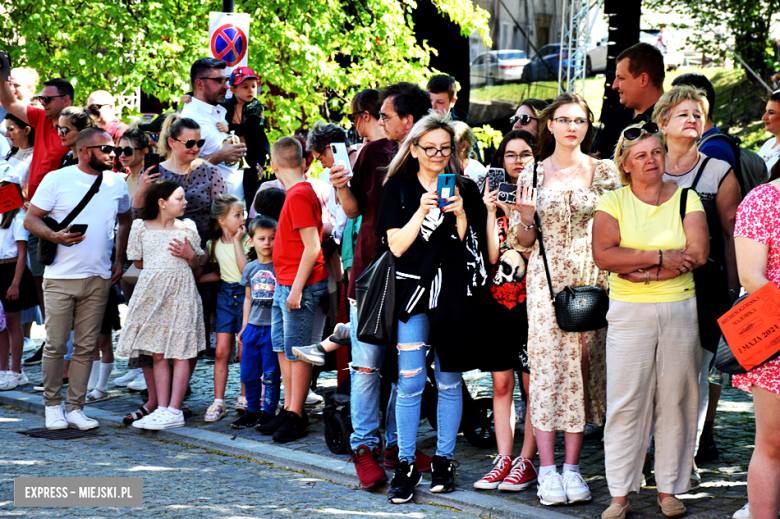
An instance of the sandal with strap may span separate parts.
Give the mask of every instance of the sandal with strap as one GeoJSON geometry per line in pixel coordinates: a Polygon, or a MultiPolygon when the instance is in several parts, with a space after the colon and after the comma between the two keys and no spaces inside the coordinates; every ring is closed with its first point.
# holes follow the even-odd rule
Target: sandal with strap
{"type": "Polygon", "coordinates": [[[139,409],[129,414],[124,417],[123,422],[126,425],[130,425],[137,420],[139,420],[144,417],[152,413],[145,406],[141,406],[139,409]]]}

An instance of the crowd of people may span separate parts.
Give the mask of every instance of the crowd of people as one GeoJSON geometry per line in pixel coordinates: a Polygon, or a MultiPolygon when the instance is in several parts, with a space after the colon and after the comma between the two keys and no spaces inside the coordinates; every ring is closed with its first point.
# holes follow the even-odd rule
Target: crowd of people
{"type": "MultiPolygon", "coordinates": [[[[660,511],[667,517],[683,516],[686,508],[676,496],[700,484],[696,462],[718,457],[713,430],[723,376],[711,368],[720,333],[715,322],[743,292],[752,293],[770,281],[779,286],[780,147],[776,137],[762,147],[764,185],[745,190],[737,151],[727,139],[703,139],[720,133],[713,123],[715,90],[703,74],[683,74],[664,92],[664,57],[655,46],[639,43],[618,56],[615,83],[622,104],[597,133],[589,104],[577,94],[563,94],[552,100],[524,99],[491,162],[483,165],[473,131],[451,113],[457,94],[453,77],[433,76],[425,88],[403,82],[358,92],[351,101],[348,116],[361,140],[351,144],[343,127],[323,121],[269,144],[256,73],[244,66],[227,73],[225,62],[205,57],[194,62],[182,110],[129,126],[118,119],[114,96],[102,90],[89,94],[85,108],[76,106],[74,88],[66,79],[49,79],[37,94],[38,74],[18,67],[0,87],[4,129],[11,146],[0,160],[0,186],[14,184],[25,206],[3,213],[0,228],[0,298],[8,328],[0,333],[0,390],[29,384],[22,366],[42,363],[46,427],[90,429],[100,425],[82,412],[86,404],[105,400],[115,355],[130,358],[123,383],[147,389],[148,401],[125,417],[126,425],[151,431],[183,426],[192,414],[184,405],[194,367],[205,354],[214,357],[214,399],[202,419],[215,423],[230,414],[225,397],[233,352],[240,358],[241,394],[232,428],[253,428],[281,443],[306,436],[313,367],[323,365],[327,354],[347,344],[350,349],[351,457],[363,489],[387,484],[386,467],[394,470],[388,497],[393,504],[409,502],[424,472],[431,472],[431,492],[455,491],[455,446],[462,416],[462,372],[477,369],[491,373],[497,453],[493,466],[473,487],[516,492],[535,484],[542,505],[588,502],[592,494],[578,466],[586,428],[604,427],[605,472],[612,500],[602,519],[624,519],[631,509],[629,494],[640,490],[647,467],[654,466],[660,511]],[[361,332],[356,283],[383,249],[395,258],[395,347],[369,343],[361,332]],[[574,326],[562,322],[556,295],[585,288],[608,299],[607,316],[574,326]],[[423,395],[428,380],[437,393],[437,444],[432,457],[416,447],[423,395]],[[31,323],[44,321],[46,342],[34,356],[22,362],[23,344],[31,323]],[[527,412],[520,455],[513,452],[517,416],[514,398],[516,372],[527,412]],[[115,353],[112,346],[120,300],[129,304],[115,353]],[[564,464],[556,465],[555,438],[564,432],[564,464]],[[455,179],[451,191],[440,188],[442,177],[455,179]],[[68,385],[65,413],[61,407],[63,385],[68,385]],[[314,160],[326,170],[316,178],[314,160]]],[[[734,386],[754,394],[757,440],[748,475],[749,503],[734,518],[774,519],[780,506],[780,359],[734,377],[734,386]]],[[[780,136],[780,93],[767,101],[766,130],[780,136]]]]}

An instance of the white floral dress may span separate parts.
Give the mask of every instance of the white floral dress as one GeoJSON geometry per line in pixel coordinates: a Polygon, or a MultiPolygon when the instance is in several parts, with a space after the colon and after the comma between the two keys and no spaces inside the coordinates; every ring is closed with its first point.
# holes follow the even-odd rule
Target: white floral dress
{"type": "MultiPolygon", "coordinates": [[[[583,432],[587,421],[601,425],[606,412],[606,329],[580,333],[565,332],[558,327],[542,259],[537,240],[531,249],[526,280],[528,323],[528,350],[530,374],[530,409],[533,426],[543,431],[583,432]],[[587,344],[589,357],[589,377],[588,384],[590,399],[587,410],[584,404],[584,392],[581,369],[581,334],[587,344]]],[[[574,190],[548,189],[543,187],[544,171],[542,164],[538,165],[537,204],[554,293],[558,293],[567,286],[595,285],[607,289],[608,272],[599,270],[592,257],[592,221],[595,209],[603,193],[621,187],[619,173],[612,160],[602,160],[597,163],[591,187],[574,190]]],[[[532,186],[534,165],[521,173],[517,184],[532,186]]],[[[510,232],[510,236],[516,236],[516,228],[510,232]]]]}
{"type": "Polygon", "coordinates": [[[205,332],[201,299],[198,293],[193,273],[186,259],[173,256],[169,248],[173,238],[183,242],[186,237],[198,256],[203,254],[198,233],[194,221],[187,219],[182,220],[180,230],[150,230],[146,228],[144,220],[137,219],[133,223],[128,241],[127,252],[128,260],[143,260],[143,266],[133,293],[117,349],[117,355],[121,357],[137,357],[141,354],[161,354],[170,359],[188,359],[196,357],[198,352],[205,349],[205,332]]]}

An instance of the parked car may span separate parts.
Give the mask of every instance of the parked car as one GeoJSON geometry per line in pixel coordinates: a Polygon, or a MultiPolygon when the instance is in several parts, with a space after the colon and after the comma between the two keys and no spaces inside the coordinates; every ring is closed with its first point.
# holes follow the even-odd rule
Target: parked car
{"type": "Polygon", "coordinates": [[[504,82],[519,81],[525,66],[529,61],[527,54],[522,50],[499,50],[484,53],[478,56],[472,61],[470,72],[472,86],[499,84],[504,82]]]}
{"type": "Polygon", "coordinates": [[[605,35],[602,39],[589,46],[587,52],[587,57],[588,61],[586,65],[586,74],[589,78],[592,74],[606,72],[608,55],[608,49],[609,37],[605,35]]]}
{"type": "MultiPolygon", "coordinates": [[[[673,70],[681,66],[684,66],[688,64],[686,59],[685,52],[677,44],[676,46],[673,38],[664,57],[664,60],[667,70],[673,70]]],[[[640,41],[655,46],[657,45],[658,39],[660,33],[660,29],[644,29],[640,31],[640,41]]]]}
{"type": "MultiPolygon", "coordinates": [[[[525,66],[522,81],[527,82],[557,80],[559,64],[562,60],[563,69],[568,68],[569,54],[560,52],[561,44],[550,44],[541,47],[535,57],[525,66]]],[[[607,64],[607,50],[608,36],[588,47],[586,58],[586,78],[597,72],[605,72],[607,64]]]]}

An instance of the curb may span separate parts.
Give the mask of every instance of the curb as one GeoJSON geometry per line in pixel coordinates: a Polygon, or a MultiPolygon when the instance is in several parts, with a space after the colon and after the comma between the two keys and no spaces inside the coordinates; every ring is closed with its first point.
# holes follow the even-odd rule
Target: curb
{"type": "MultiPolygon", "coordinates": [[[[128,427],[127,431],[133,431],[145,436],[164,439],[273,464],[286,469],[299,470],[332,482],[354,488],[360,488],[359,481],[351,465],[322,455],[303,452],[276,445],[234,437],[226,434],[187,427],[158,431],[145,430],[128,427]]],[[[433,493],[417,488],[413,500],[419,504],[431,504],[449,507],[482,517],[502,519],[569,519],[573,516],[514,502],[482,493],[462,490],[447,494],[433,493]]],[[[0,403],[40,413],[44,411],[42,396],[15,391],[8,391],[0,394],[0,403]]],[[[95,408],[85,407],[84,412],[89,417],[123,427],[122,416],[95,408]]],[[[387,485],[375,494],[387,494],[387,485]]]]}

